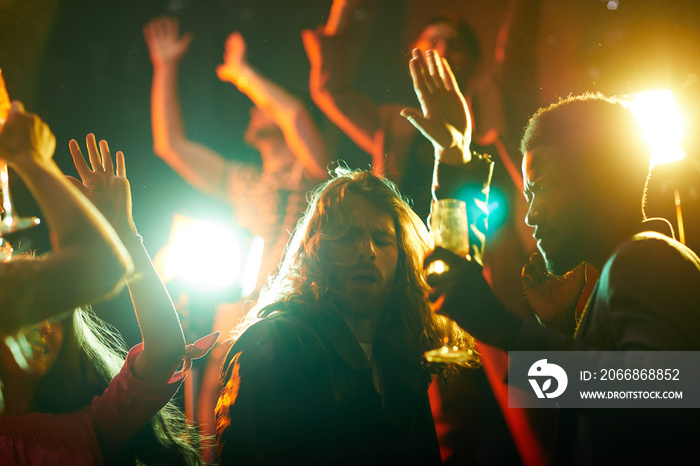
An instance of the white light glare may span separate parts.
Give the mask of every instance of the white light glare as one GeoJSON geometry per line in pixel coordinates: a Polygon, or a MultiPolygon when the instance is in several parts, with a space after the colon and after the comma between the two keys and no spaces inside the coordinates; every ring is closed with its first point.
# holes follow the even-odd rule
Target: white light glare
{"type": "Polygon", "coordinates": [[[237,278],[242,267],[243,256],[240,241],[234,228],[213,222],[189,218],[177,213],[173,218],[173,222],[168,243],[156,258],[157,268],[163,280],[168,281],[177,277],[182,277],[190,283],[209,288],[222,288],[232,285],[237,278]]]}
{"type": "Polygon", "coordinates": [[[258,281],[264,246],[264,241],[262,237],[256,236],[252,241],[241,279],[242,295],[247,296],[254,291],[258,281]]]}
{"type": "Polygon", "coordinates": [[[657,90],[637,94],[628,105],[637,118],[647,141],[651,148],[651,165],[676,161],[682,159],[686,153],[680,148],[680,142],[683,129],[683,120],[677,109],[672,92],[668,90],[657,90]]]}

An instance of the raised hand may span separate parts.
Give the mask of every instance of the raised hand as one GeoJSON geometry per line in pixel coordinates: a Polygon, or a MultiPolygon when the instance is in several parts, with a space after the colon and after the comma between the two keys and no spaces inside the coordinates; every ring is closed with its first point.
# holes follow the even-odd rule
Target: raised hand
{"type": "Polygon", "coordinates": [[[116,168],[113,162],[108,145],[105,140],[101,140],[98,147],[94,134],[90,133],[85,137],[91,169],[87,163],[76,140],[71,140],[68,145],[76,168],[81,178],[82,182],[72,177],[68,177],[71,182],[94,204],[111,224],[122,240],[132,237],[137,234],[132,215],[132,203],[130,185],[126,175],[124,156],[120,150],[116,154],[116,168]]]}
{"type": "Polygon", "coordinates": [[[453,147],[459,148],[468,158],[471,139],[471,121],[466,100],[460,91],[453,74],[447,61],[439,56],[436,50],[430,49],[424,53],[414,48],[409,65],[415,91],[421,106],[422,112],[411,108],[402,109],[401,115],[408,119],[421,133],[433,143],[437,153],[453,147]]]}
{"type": "Polygon", "coordinates": [[[224,63],[217,66],[216,72],[219,79],[226,82],[231,82],[237,85],[237,80],[247,68],[248,64],[246,60],[246,45],[242,35],[238,32],[233,32],[228,37],[225,44],[224,63]]]}
{"type": "Polygon", "coordinates": [[[49,127],[35,114],[26,112],[22,103],[18,101],[13,101],[7,116],[7,119],[0,132],[0,157],[6,160],[9,164],[14,165],[28,159],[38,162],[45,162],[52,159],[56,143],[55,138],[49,127]]]}
{"type": "Polygon", "coordinates": [[[169,65],[177,65],[186,52],[193,38],[193,34],[188,33],[179,38],[179,25],[177,19],[166,17],[160,17],[152,20],[144,26],[143,31],[144,36],[152,62],[154,66],[169,65]]]}
{"type": "Polygon", "coordinates": [[[71,180],[102,212],[105,217],[111,222],[133,259],[135,272],[126,277],[144,344],[143,351],[137,356],[132,368],[134,375],[146,382],[155,383],[164,383],[168,381],[182,360],[185,349],[184,339],[177,315],[167,291],[155,270],[135,228],[132,216],[130,184],[127,178],[123,152],[116,152],[116,167],[113,162],[107,142],[103,140],[97,145],[94,134],[88,134],[86,140],[90,166],[86,161],[76,140],[70,140],[70,151],[83,183],[75,179],[71,180]]]}

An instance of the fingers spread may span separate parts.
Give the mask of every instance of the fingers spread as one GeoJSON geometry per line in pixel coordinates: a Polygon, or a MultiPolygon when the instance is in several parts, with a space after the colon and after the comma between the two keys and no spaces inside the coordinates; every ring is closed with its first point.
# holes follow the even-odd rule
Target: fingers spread
{"type": "Polygon", "coordinates": [[[93,171],[103,171],[104,169],[97,145],[95,137],[93,133],[89,133],[86,138],[86,142],[89,158],[93,171]]]}
{"type": "Polygon", "coordinates": [[[444,88],[443,81],[441,75],[441,69],[440,58],[436,50],[430,49],[426,53],[426,59],[428,67],[429,74],[431,79],[430,83],[435,89],[439,89],[444,88]]]}
{"type": "Polygon", "coordinates": [[[409,63],[414,84],[414,87],[418,88],[425,94],[433,92],[434,88],[429,72],[427,63],[423,53],[418,49],[414,49],[412,52],[412,58],[409,63]]]}
{"type": "Polygon", "coordinates": [[[155,19],[151,22],[153,35],[157,37],[161,37],[162,36],[164,31],[163,18],[158,18],[156,19],[155,19]]]}
{"type": "Polygon", "coordinates": [[[436,68],[439,74],[442,87],[448,90],[452,90],[448,82],[448,79],[443,62],[447,61],[443,58],[441,58],[435,51],[436,57],[436,68]]]}
{"type": "Polygon", "coordinates": [[[409,63],[409,68],[413,83],[414,89],[424,111],[425,111],[424,99],[429,95],[429,89],[424,79],[422,70],[421,69],[421,64],[419,59],[412,58],[409,63]]]}
{"type": "Polygon", "coordinates": [[[101,140],[99,144],[100,144],[100,150],[102,158],[104,169],[107,173],[112,174],[114,173],[114,169],[108,144],[106,140],[101,140]]]}
{"type": "Polygon", "coordinates": [[[179,30],[179,26],[177,20],[170,18],[166,18],[164,22],[165,22],[166,29],[168,34],[173,37],[177,38],[178,36],[179,30]]]}
{"type": "Polygon", "coordinates": [[[154,23],[150,22],[143,26],[143,34],[146,41],[149,45],[152,41],[154,36],[154,23]]]}
{"type": "Polygon", "coordinates": [[[446,86],[445,87],[449,90],[455,90],[459,89],[459,87],[449,64],[445,58],[442,58],[441,60],[443,72],[445,77],[445,82],[446,86]]]}
{"type": "Polygon", "coordinates": [[[74,164],[80,176],[84,179],[87,174],[90,173],[90,169],[87,164],[82,153],[80,148],[76,140],[72,139],[69,143],[69,149],[74,162],[74,164]]]}
{"type": "Polygon", "coordinates": [[[118,151],[116,155],[116,175],[122,177],[126,177],[126,171],[125,166],[124,155],[122,151],[118,151]]]}

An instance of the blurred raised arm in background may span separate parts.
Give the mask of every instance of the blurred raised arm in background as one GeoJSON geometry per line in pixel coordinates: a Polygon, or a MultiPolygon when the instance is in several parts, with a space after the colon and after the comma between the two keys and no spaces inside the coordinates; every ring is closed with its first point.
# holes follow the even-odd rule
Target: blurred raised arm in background
{"type": "MultiPolygon", "coordinates": [[[[177,93],[178,67],[193,37],[190,33],[180,36],[177,19],[163,17],[153,20],[144,27],[144,34],[154,68],[151,105],[154,146],[154,151],[185,179],[195,187],[217,198],[224,200],[230,200],[227,174],[239,167],[208,147],[188,139],[185,131],[177,93]]],[[[255,134],[246,134],[247,142],[259,149],[263,160],[263,171],[273,172],[289,170],[299,161],[301,170],[297,169],[303,177],[312,180],[321,180],[327,178],[325,145],[309,114],[299,100],[274,83],[263,77],[247,64],[245,53],[245,43],[239,33],[232,33],[226,42],[225,63],[216,68],[220,80],[232,82],[253,101],[269,121],[261,123],[268,126],[277,126],[281,131],[280,142],[286,143],[287,151],[281,151],[279,147],[272,148],[255,138],[255,134]]],[[[253,114],[250,122],[253,127],[260,125],[261,116],[253,114]]]]}
{"type": "MultiPolygon", "coordinates": [[[[154,67],[152,95],[152,120],[155,152],[193,186],[232,205],[236,224],[264,240],[263,255],[256,283],[260,285],[276,271],[289,237],[306,207],[306,194],[315,184],[328,176],[326,146],[307,109],[300,100],[275,83],[260,75],[247,61],[245,41],[238,32],[231,33],[225,44],[224,63],[217,67],[217,75],[223,81],[232,83],[256,104],[250,111],[250,121],[245,133],[245,141],[260,152],[263,169],[226,158],[207,147],[188,139],[185,133],[177,93],[178,66],[192,39],[191,35],[179,36],[177,19],[159,17],[144,27],[144,34],[154,67]]],[[[218,398],[218,378],[220,361],[227,349],[222,345],[213,351],[203,379],[197,417],[204,432],[214,433],[214,407],[218,398]]],[[[226,335],[233,329],[244,314],[242,303],[219,306],[213,327],[226,335]]]]}
{"type": "Polygon", "coordinates": [[[240,33],[233,31],[226,40],[224,63],[217,67],[217,75],[221,81],[233,83],[239,90],[248,96],[257,107],[281,129],[286,143],[296,157],[303,165],[310,178],[321,181],[328,177],[326,147],[321,135],[306,107],[300,100],[278,85],[263,76],[249,65],[246,55],[246,44],[240,33]]]}
{"type": "Polygon", "coordinates": [[[238,225],[263,238],[266,243],[259,281],[275,271],[288,237],[288,231],[292,231],[305,206],[305,194],[314,184],[327,176],[325,145],[309,114],[299,100],[252,69],[245,58],[245,43],[238,33],[231,34],[227,40],[224,62],[216,71],[220,79],[232,82],[255,103],[245,135],[246,142],[258,150],[262,159],[262,169],[225,158],[208,147],[188,139],[184,131],[177,93],[177,68],[192,39],[191,35],[179,36],[177,19],[158,17],[145,26],[144,33],[154,67],[152,95],[152,120],[155,152],[186,180],[198,189],[227,202],[233,207],[238,225]]]}
{"type": "MultiPolygon", "coordinates": [[[[400,117],[400,112],[407,102],[400,102],[399,96],[389,93],[387,101],[395,103],[376,103],[353,85],[353,61],[349,57],[350,53],[353,18],[360,4],[360,0],[334,0],[327,23],[314,31],[306,30],[302,34],[307,55],[311,64],[310,91],[313,100],[325,114],[363,150],[370,155],[373,173],[385,175],[395,181],[406,195],[412,198],[414,211],[425,221],[430,209],[430,192],[434,159],[432,149],[417,133],[414,127],[400,117]]],[[[450,62],[458,83],[465,85],[474,79],[480,52],[477,38],[473,30],[460,18],[450,13],[443,13],[429,19],[411,47],[425,51],[430,48],[435,49],[450,62]]],[[[386,83],[387,89],[391,90],[391,83],[386,83]]],[[[378,77],[383,70],[375,70],[378,77]]],[[[467,97],[466,102],[470,103],[471,99],[467,97]]]]}

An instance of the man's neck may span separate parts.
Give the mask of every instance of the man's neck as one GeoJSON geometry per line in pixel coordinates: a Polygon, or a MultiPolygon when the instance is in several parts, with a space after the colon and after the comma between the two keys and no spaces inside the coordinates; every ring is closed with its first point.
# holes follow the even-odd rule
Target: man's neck
{"type": "Polygon", "coordinates": [[[620,225],[618,228],[607,230],[605,235],[601,237],[599,241],[589,254],[589,259],[585,260],[597,270],[601,271],[606,262],[617,248],[635,234],[640,231],[642,223],[641,219],[637,222],[630,221],[620,225]]]}
{"type": "Polygon", "coordinates": [[[367,316],[349,315],[343,315],[343,318],[357,340],[361,343],[373,343],[379,319],[378,315],[367,316]]]}

